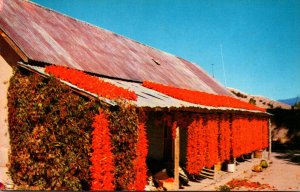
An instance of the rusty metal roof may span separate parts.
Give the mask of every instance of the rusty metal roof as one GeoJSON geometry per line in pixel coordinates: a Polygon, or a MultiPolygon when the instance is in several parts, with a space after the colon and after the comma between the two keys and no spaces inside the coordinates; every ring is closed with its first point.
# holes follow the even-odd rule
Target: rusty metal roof
{"type": "Polygon", "coordinates": [[[18,47],[30,60],[65,66],[106,76],[122,79],[136,81],[141,81],[148,80],[178,87],[204,91],[209,93],[233,96],[224,86],[220,84],[206,73],[198,66],[190,62],[167,53],[142,44],[104,29],[83,22],[30,2],[19,0],[0,0],[0,28],[18,47]]]}
{"type": "MultiPolygon", "coordinates": [[[[226,107],[215,107],[196,104],[177,99],[156,91],[145,87],[141,83],[135,82],[129,82],[127,81],[100,77],[103,80],[124,88],[135,92],[137,96],[137,101],[127,101],[138,107],[147,108],[153,110],[160,110],[164,109],[173,110],[196,111],[209,112],[214,112],[218,111],[222,112],[226,111],[227,112],[231,112],[263,114],[267,114],[260,111],[234,108],[226,107]]],[[[77,86],[63,80],[59,80],[72,88],[77,89],[101,100],[111,105],[118,105],[114,101],[99,96],[95,94],[77,87],[77,86]]],[[[45,69],[42,67],[34,66],[25,64],[20,62],[19,65],[24,68],[35,71],[45,76],[49,76],[49,74],[45,73],[45,69]]]]}

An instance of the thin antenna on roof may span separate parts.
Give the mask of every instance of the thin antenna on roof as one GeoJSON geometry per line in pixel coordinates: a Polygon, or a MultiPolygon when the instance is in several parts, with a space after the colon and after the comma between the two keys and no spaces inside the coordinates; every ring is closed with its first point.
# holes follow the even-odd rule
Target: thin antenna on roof
{"type": "Polygon", "coordinates": [[[220,44],[221,55],[223,70],[223,74],[225,82],[225,86],[227,87],[227,83],[225,69],[224,61],[223,56],[222,44],[220,44]]]}
{"type": "Polygon", "coordinates": [[[214,64],[210,64],[212,65],[212,75],[214,79],[214,64]]]}

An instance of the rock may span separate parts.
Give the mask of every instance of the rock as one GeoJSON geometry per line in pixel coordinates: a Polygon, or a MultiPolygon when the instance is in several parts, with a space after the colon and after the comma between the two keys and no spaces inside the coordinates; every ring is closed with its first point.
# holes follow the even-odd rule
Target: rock
{"type": "Polygon", "coordinates": [[[259,165],[255,165],[252,170],[252,171],[257,172],[262,172],[262,167],[259,165]]]}

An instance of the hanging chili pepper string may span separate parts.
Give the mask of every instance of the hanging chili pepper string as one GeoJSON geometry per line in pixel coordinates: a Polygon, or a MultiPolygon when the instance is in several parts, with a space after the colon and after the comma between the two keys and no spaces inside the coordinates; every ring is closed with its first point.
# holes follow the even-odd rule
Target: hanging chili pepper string
{"type": "Polygon", "coordinates": [[[233,118],[232,127],[232,141],[233,155],[234,157],[238,157],[242,155],[243,154],[249,153],[253,151],[263,149],[267,147],[268,147],[268,129],[267,125],[268,123],[267,119],[257,118],[251,118],[243,116],[236,116],[233,118]]]}
{"type": "Polygon", "coordinates": [[[105,114],[100,110],[98,115],[95,118],[94,122],[91,126],[95,129],[92,133],[92,145],[93,151],[91,159],[90,159],[92,164],[90,169],[91,173],[92,183],[91,190],[114,190],[114,183],[113,185],[114,178],[113,173],[114,167],[112,149],[110,138],[110,133],[108,127],[109,123],[105,114]]]}
{"type": "Polygon", "coordinates": [[[136,146],[136,151],[137,157],[134,161],[134,168],[136,175],[136,180],[135,178],[133,189],[136,190],[144,190],[144,189],[147,184],[147,170],[146,159],[148,152],[148,145],[147,141],[146,128],[144,123],[143,122],[138,124],[138,140],[136,146]]]}

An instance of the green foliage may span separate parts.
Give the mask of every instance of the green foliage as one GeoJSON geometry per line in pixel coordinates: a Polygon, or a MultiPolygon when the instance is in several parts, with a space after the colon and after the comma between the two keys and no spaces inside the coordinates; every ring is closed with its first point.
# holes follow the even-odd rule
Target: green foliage
{"type": "Polygon", "coordinates": [[[260,165],[262,168],[267,168],[268,166],[268,164],[266,160],[261,160],[260,165]]]}
{"type": "Polygon", "coordinates": [[[138,115],[135,107],[126,104],[121,102],[118,103],[120,107],[113,109],[109,111],[110,124],[109,126],[112,137],[113,152],[114,156],[115,171],[114,173],[116,190],[130,190],[134,182],[135,178],[134,166],[133,161],[136,157],[136,149],[138,125],[138,115]]]}
{"type": "Polygon", "coordinates": [[[220,187],[219,185],[218,191],[231,191],[229,186],[225,185],[221,185],[220,187]]]}
{"type": "Polygon", "coordinates": [[[254,98],[250,98],[249,103],[253,105],[256,105],[256,100],[254,98]]]}
{"type": "Polygon", "coordinates": [[[67,86],[52,78],[44,78],[34,74],[30,74],[23,71],[16,71],[10,82],[8,97],[9,121],[9,129],[11,144],[10,166],[9,168],[13,181],[23,189],[56,190],[74,190],[89,189],[90,181],[89,173],[91,149],[91,137],[93,117],[97,114],[100,103],[95,99],[86,99],[76,94],[67,86]]]}
{"type": "Polygon", "coordinates": [[[245,95],[239,92],[232,91],[230,91],[238,97],[243,98],[247,98],[247,95],[245,95]]]}
{"type": "Polygon", "coordinates": [[[272,109],[274,107],[272,103],[268,103],[268,106],[272,109]]]}
{"type": "Polygon", "coordinates": [[[294,105],[294,106],[296,109],[300,109],[300,102],[299,102],[294,105]]]}

